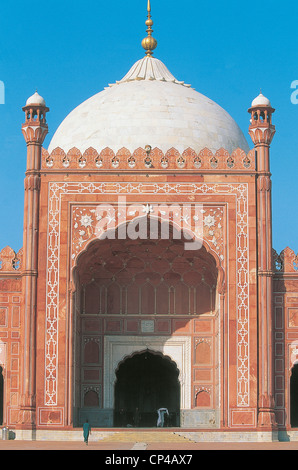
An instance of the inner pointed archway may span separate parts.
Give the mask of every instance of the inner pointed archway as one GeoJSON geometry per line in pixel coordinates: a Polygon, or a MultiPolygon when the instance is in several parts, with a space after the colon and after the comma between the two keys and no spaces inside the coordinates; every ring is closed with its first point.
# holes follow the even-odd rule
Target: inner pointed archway
{"type": "MultiPolygon", "coordinates": [[[[141,408],[142,426],[156,426],[158,407],[167,407],[171,413],[169,425],[188,427],[200,422],[205,426],[218,421],[219,397],[220,391],[218,354],[220,306],[219,295],[223,280],[219,267],[219,259],[214,256],[205,245],[194,251],[185,250],[184,239],[175,239],[171,233],[169,239],[160,238],[144,240],[116,239],[94,240],[79,257],[74,272],[76,291],[73,297],[75,342],[74,349],[74,424],[81,425],[87,417],[92,426],[105,427],[134,424],[132,415],[136,407],[141,408]],[[151,387],[157,390],[163,376],[167,377],[170,392],[170,403],[159,403],[157,391],[151,392],[150,403],[145,403],[146,391],[149,387],[144,376],[138,406],[129,397],[130,382],[125,385],[120,366],[131,354],[138,355],[146,348],[152,353],[164,356],[160,364],[155,364],[155,370],[163,370],[163,375],[151,375],[151,387]],[[207,391],[208,401],[196,398],[198,394],[195,387],[201,379],[213,385],[207,391]],[[167,357],[175,363],[175,367],[163,367],[167,357]],[[126,408],[127,417],[120,416],[121,408],[126,408]]],[[[164,385],[159,392],[159,396],[164,397],[168,385],[164,385]]],[[[131,376],[129,381],[134,384],[137,376],[131,376]]],[[[159,360],[150,357],[150,361],[159,360]]]]}
{"type": "Polygon", "coordinates": [[[116,373],[114,417],[114,425],[124,427],[128,426],[143,427],[156,427],[158,415],[156,411],[160,408],[167,408],[169,413],[166,419],[165,426],[179,426],[180,408],[180,384],[178,379],[179,371],[176,364],[168,358],[162,355],[147,350],[133,355],[125,360],[120,364],[116,373]]]}

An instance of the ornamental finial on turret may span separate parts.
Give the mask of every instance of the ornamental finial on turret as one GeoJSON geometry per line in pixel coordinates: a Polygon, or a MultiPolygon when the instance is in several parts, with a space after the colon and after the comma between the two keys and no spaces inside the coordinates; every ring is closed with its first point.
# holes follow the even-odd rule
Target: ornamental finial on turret
{"type": "Polygon", "coordinates": [[[157,46],[157,42],[152,36],[153,28],[152,30],[153,22],[151,18],[151,5],[150,0],[148,0],[148,4],[147,8],[148,14],[148,18],[145,23],[148,27],[147,32],[148,36],[142,40],[142,46],[145,50],[146,51],[146,55],[149,56],[153,55],[153,51],[157,46]]]}

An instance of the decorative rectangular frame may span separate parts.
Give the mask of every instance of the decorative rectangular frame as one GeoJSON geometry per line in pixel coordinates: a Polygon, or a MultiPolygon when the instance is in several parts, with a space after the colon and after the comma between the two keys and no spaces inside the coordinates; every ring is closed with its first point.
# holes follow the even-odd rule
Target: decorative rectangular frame
{"type": "Polygon", "coordinates": [[[59,377],[58,370],[58,338],[59,324],[58,320],[59,298],[59,266],[61,202],[64,195],[135,195],[161,195],[165,196],[178,195],[188,196],[207,195],[215,195],[219,196],[232,195],[236,197],[236,242],[237,258],[236,262],[237,272],[236,294],[237,317],[237,407],[249,407],[249,391],[250,387],[249,374],[249,262],[248,209],[248,183],[184,183],[156,182],[152,183],[132,182],[48,182],[48,233],[46,315],[45,364],[45,406],[57,406],[57,394],[59,377]]]}

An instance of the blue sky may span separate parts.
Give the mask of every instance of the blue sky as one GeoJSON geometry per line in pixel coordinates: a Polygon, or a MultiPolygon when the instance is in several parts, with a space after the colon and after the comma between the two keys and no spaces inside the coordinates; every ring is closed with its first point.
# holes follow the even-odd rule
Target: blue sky
{"type": "MultiPolygon", "coordinates": [[[[203,2],[196,0],[151,0],[154,36],[159,41],[154,56],[162,60],[177,79],[184,81],[226,109],[237,122],[253,147],[247,132],[249,123],[248,108],[261,89],[276,110],[273,119],[277,131],[271,147],[271,166],[273,186],[273,245],[278,252],[288,245],[298,253],[298,219],[297,215],[298,197],[298,106],[291,103],[291,83],[298,78],[298,1],[223,1],[203,2]]],[[[75,2],[68,0],[52,0],[47,2],[16,0],[12,2],[2,2],[0,20],[0,80],[5,84],[5,104],[0,104],[0,250],[8,244],[17,251],[22,245],[23,211],[23,183],[26,166],[26,146],[20,129],[24,119],[22,107],[37,88],[51,110],[48,116],[49,133],[44,144],[46,148],[56,129],[69,112],[83,101],[124,76],[133,63],[145,55],[140,42],[146,34],[145,29],[147,0],[114,1],[90,0],[75,2]]]]}

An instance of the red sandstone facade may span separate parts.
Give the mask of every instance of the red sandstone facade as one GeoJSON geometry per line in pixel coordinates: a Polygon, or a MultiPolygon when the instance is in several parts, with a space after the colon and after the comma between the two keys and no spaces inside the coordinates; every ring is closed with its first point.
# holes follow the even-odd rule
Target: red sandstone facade
{"type": "MultiPolygon", "coordinates": [[[[91,147],[83,155],[75,148],[66,154],[59,148],[48,154],[42,146],[47,130],[45,105],[33,105],[24,108],[26,119],[22,128],[27,146],[27,170],[25,180],[24,237],[23,251],[16,253],[8,247],[0,252],[0,361],[2,372],[2,424],[17,430],[36,429],[71,430],[81,425],[87,415],[96,427],[113,427],[121,402],[115,392],[117,371],[126,360],[146,351],[174,363],[178,374],[179,401],[175,424],[185,428],[226,431],[270,431],[294,427],[293,409],[295,404],[291,397],[291,378],[298,352],[298,284],[297,257],[288,247],[279,255],[272,249],[271,189],[269,149],[275,130],[271,122],[273,108],[258,106],[249,110],[252,118],[249,131],[255,147],[247,154],[239,149],[231,154],[221,148],[215,155],[206,148],[197,154],[190,148],[182,154],[172,148],[165,154],[158,149],[137,149],[132,154],[123,147],[115,154],[108,148],[99,154],[91,147]],[[198,251],[185,251],[182,240],[175,239],[173,233],[165,240],[98,239],[97,206],[104,203],[116,209],[104,230],[126,226],[136,215],[132,212],[121,213],[120,196],[129,205],[138,205],[144,209],[144,215],[148,224],[156,204],[201,204],[203,208],[203,247],[198,251]],[[128,353],[119,362],[121,340],[128,353]]],[[[191,220],[187,231],[194,236],[195,229],[191,220]]],[[[156,218],[162,226],[162,213],[156,218]]]]}

